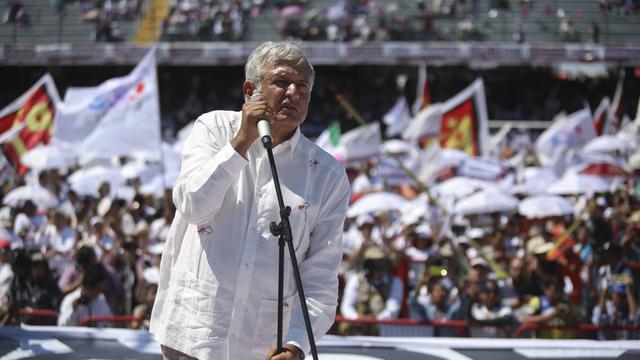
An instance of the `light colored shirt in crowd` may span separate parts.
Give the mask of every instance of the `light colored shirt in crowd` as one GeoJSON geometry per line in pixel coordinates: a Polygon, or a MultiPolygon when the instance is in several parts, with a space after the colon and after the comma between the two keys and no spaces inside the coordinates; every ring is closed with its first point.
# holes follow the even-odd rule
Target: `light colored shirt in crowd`
{"type": "Polygon", "coordinates": [[[58,320],[58,326],[80,326],[80,321],[90,316],[92,317],[101,316],[112,316],[112,313],[103,293],[100,293],[97,298],[92,301],[88,304],[79,304],[75,310],[73,308],[73,303],[82,296],[82,289],[81,287],[68,294],[62,301],[60,308],[58,320]]]}
{"type": "Polygon", "coordinates": [[[10,296],[10,292],[11,286],[14,276],[11,265],[8,263],[0,263],[0,300],[6,296],[10,296]]]}
{"type": "Polygon", "coordinates": [[[57,252],[62,253],[67,253],[72,250],[76,242],[76,234],[74,230],[66,226],[59,230],[54,224],[47,224],[44,229],[44,231],[37,236],[36,243],[40,246],[48,249],[52,249],[57,252]]]}
{"type": "MultiPolygon", "coordinates": [[[[356,308],[358,303],[358,294],[360,286],[360,278],[357,273],[350,273],[346,282],[340,309],[342,316],[348,319],[355,319],[363,315],[358,313],[356,308]]],[[[384,309],[379,313],[374,316],[379,320],[392,319],[397,318],[401,309],[404,287],[401,279],[396,276],[390,276],[391,281],[391,285],[388,298],[386,299],[384,309]]]]}
{"type": "MultiPolygon", "coordinates": [[[[279,209],[267,154],[260,141],[256,141],[244,157],[237,153],[229,143],[240,128],[241,112],[216,111],[202,115],[197,121],[184,147],[181,173],[175,184],[173,195],[177,211],[163,252],[159,287],[151,319],[150,330],[161,344],[200,359],[264,359],[270,348],[276,342],[278,266],[278,239],[270,233],[270,222],[280,222],[279,209]]],[[[302,135],[298,129],[290,139],[273,149],[285,204],[292,208],[290,218],[295,249],[315,339],[321,337],[333,323],[337,305],[338,287],[337,273],[342,254],[342,230],[350,193],[349,185],[344,168],[333,158],[302,135]]],[[[284,267],[283,342],[294,344],[308,354],[310,348],[287,250],[284,267]]]]}

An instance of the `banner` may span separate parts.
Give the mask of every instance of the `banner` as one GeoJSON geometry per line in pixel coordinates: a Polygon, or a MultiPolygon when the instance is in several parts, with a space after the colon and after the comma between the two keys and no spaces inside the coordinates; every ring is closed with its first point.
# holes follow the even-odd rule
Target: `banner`
{"type": "Polygon", "coordinates": [[[2,144],[2,149],[8,161],[15,170],[22,174],[26,172],[27,168],[21,164],[20,159],[24,153],[42,143],[47,144],[51,138],[53,122],[60,105],[60,99],[53,80],[49,74],[45,74],[25,93],[19,98],[0,111],[0,140],[2,144]]]}
{"type": "Polygon", "coordinates": [[[539,136],[535,144],[535,149],[540,163],[545,167],[551,167],[559,176],[571,164],[567,164],[568,155],[570,155],[569,150],[578,149],[584,145],[590,140],[596,137],[596,131],[590,111],[587,108],[573,113],[566,117],[560,118],[539,136]]]}
{"type": "Polygon", "coordinates": [[[152,160],[159,160],[161,156],[160,116],[155,55],[155,50],[150,50],[128,76],[110,79],[95,88],[70,88],[65,96],[65,100],[54,128],[54,138],[61,142],[76,145],[81,154],[91,157],[104,158],[114,156],[126,156],[141,157],[152,160]]]}
{"type": "Polygon", "coordinates": [[[465,89],[453,97],[442,104],[442,118],[440,124],[440,131],[439,140],[442,148],[452,148],[459,149],[470,155],[477,156],[485,156],[487,151],[488,125],[488,117],[486,107],[486,101],[484,87],[482,79],[478,79],[465,89]]]}

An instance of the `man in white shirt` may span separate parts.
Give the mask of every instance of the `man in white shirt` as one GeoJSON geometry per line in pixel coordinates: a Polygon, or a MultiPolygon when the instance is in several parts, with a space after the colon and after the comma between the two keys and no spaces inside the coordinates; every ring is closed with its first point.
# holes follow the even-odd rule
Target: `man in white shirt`
{"type": "Polygon", "coordinates": [[[4,237],[0,233],[0,318],[4,317],[9,310],[11,303],[11,285],[14,278],[14,275],[11,264],[11,239],[4,237]]]}
{"type": "MultiPolygon", "coordinates": [[[[93,325],[93,323],[82,324],[82,322],[90,317],[109,316],[113,316],[102,289],[102,285],[105,280],[103,271],[99,266],[95,265],[86,270],[82,282],[82,286],[65,296],[60,306],[58,321],[58,326],[68,326],[93,325]]],[[[106,325],[102,323],[99,325],[106,325]]]]}
{"type": "Polygon", "coordinates": [[[289,360],[302,358],[310,349],[290,260],[285,256],[283,323],[283,353],[275,355],[268,350],[276,343],[277,311],[278,239],[270,233],[270,222],[280,222],[279,209],[266,150],[258,139],[257,122],[261,119],[269,120],[273,137],[273,150],[285,204],[291,207],[290,219],[296,256],[298,261],[314,336],[318,340],[332,325],[337,305],[338,287],[337,273],[341,258],[342,230],[350,193],[348,180],[343,166],[300,133],[299,126],[306,118],[314,76],[313,68],[301,50],[293,44],[267,42],[255,49],[247,61],[243,86],[245,101],[241,112],[215,111],[200,116],[184,146],[181,172],[172,191],[176,212],[162,257],[159,288],[151,319],[150,330],[162,346],[165,359],[189,358],[206,359],[262,359],[289,360]],[[265,98],[250,100],[259,91],[265,98]]]}

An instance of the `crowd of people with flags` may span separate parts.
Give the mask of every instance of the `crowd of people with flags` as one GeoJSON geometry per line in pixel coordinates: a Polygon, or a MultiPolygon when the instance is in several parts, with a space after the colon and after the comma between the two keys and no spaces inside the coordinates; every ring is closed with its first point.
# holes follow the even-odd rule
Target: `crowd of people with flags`
{"type": "MultiPolygon", "coordinates": [[[[416,102],[411,107],[403,97],[378,121],[366,121],[344,95],[337,98],[340,108],[359,125],[343,133],[339,122],[333,123],[316,139],[316,143],[344,163],[353,191],[344,230],[341,296],[335,334],[406,335],[393,321],[406,318],[426,336],[509,336],[519,324],[533,324],[538,337],[578,337],[581,324],[591,324],[589,336],[605,339],[637,338],[640,262],[640,115],[622,112],[622,79],[615,93],[592,113],[588,108],[560,115],[536,138],[514,131],[510,122],[490,136],[484,82],[478,78],[447,101],[432,103],[425,68],[418,72],[416,102]]],[[[30,90],[0,111],[0,138],[4,155],[0,173],[2,205],[0,209],[0,317],[3,323],[146,327],[157,287],[159,263],[174,211],[170,190],[180,168],[180,150],[191,127],[181,129],[173,143],[162,142],[155,56],[151,50],[129,74],[89,88],[68,88],[61,101],[52,77],[46,74],[30,90]]]]}

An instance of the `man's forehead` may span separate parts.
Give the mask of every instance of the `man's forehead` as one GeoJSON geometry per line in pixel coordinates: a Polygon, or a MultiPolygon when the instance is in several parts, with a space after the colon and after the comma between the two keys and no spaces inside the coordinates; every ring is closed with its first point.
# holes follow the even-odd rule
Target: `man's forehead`
{"type": "Polygon", "coordinates": [[[264,69],[264,77],[285,77],[289,78],[294,77],[307,81],[309,80],[308,72],[302,64],[298,64],[290,62],[280,61],[275,61],[267,64],[264,69]]]}

